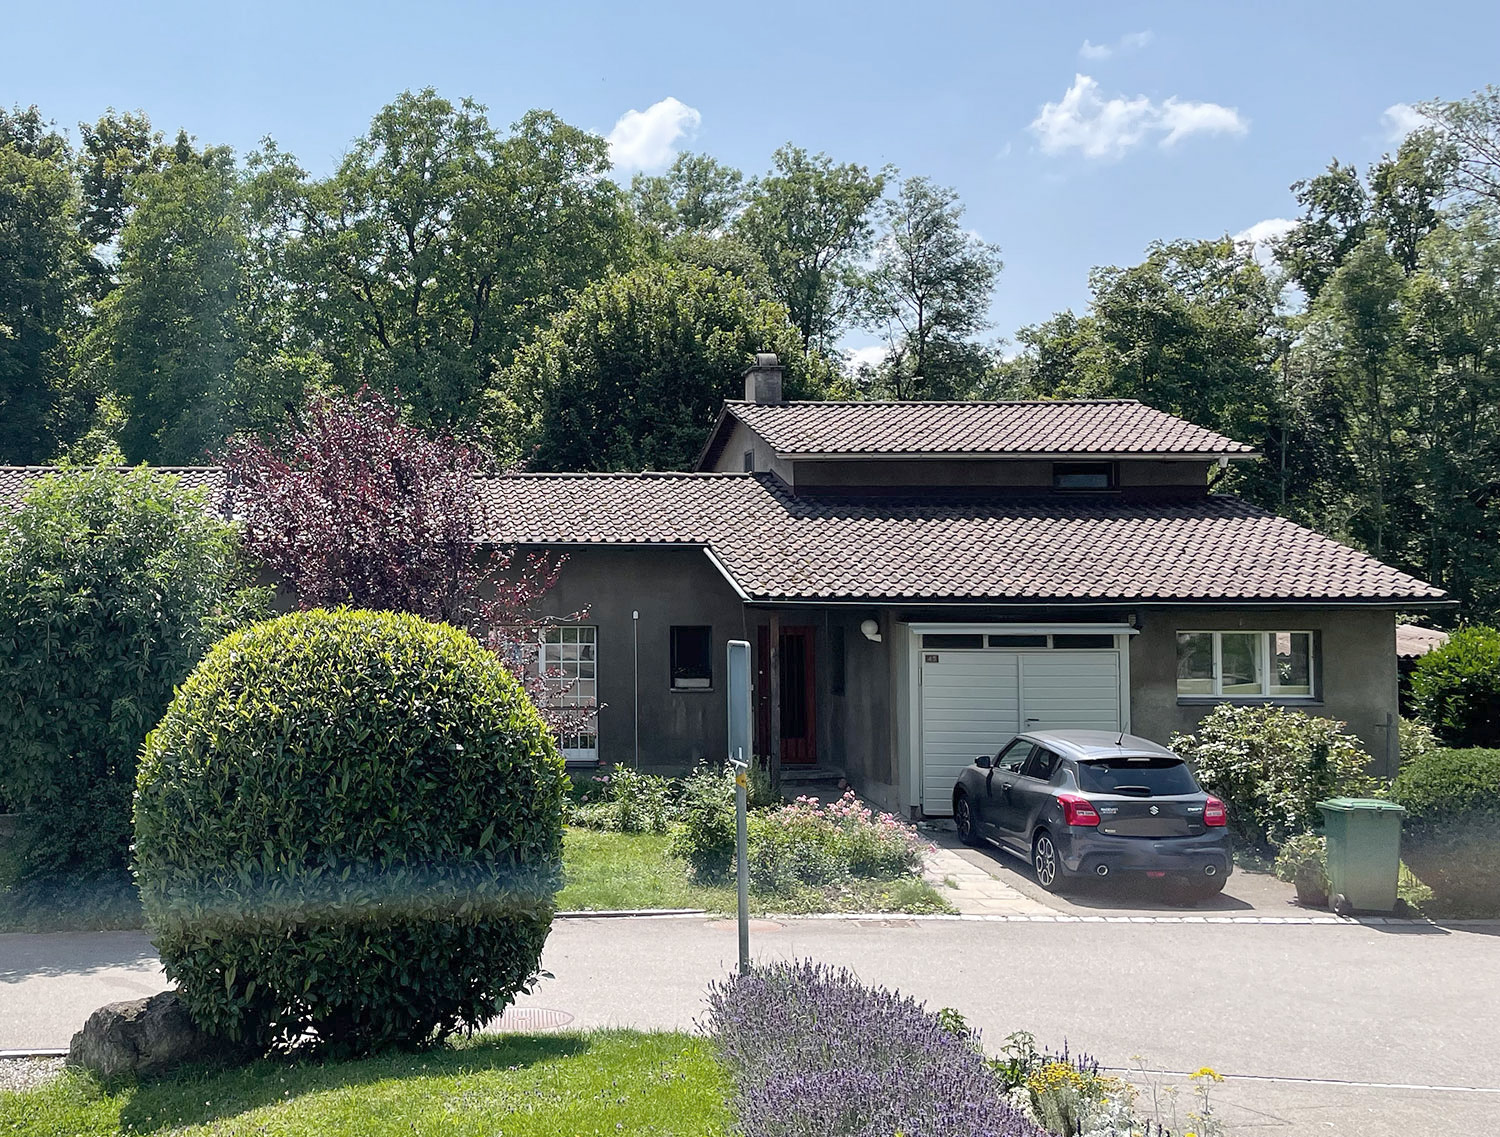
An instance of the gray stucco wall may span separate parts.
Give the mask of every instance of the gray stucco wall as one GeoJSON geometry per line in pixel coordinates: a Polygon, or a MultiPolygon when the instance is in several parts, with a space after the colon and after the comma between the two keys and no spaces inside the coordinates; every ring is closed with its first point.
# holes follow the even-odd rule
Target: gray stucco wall
{"type": "Polygon", "coordinates": [[[639,611],[639,729],[642,767],[686,769],[702,758],[721,759],[726,745],[727,715],[723,675],[727,640],[748,638],[745,608],[700,548],[594,546],[567,550],[567,561],[554,588],[544,601],[547,612],[562,613],[588,608],[581,622],[598,627],[599,736],[600,759],[625,766],[633,762],[636,706],[633,611],[639,611]],[[670,685],[670,626],[711,624],[714,686],[701,690],[673,690],[670,685]]]}
{"type": "Polygon", "coordinates": [[[1393,777],[1399,760],[1395,732],[1397,705],[1397,672],[1395,652],[1395,613],[1372,609],[1286,609],[1181,607],[1140,609],[1141,632],[1131,640],[1130,675],[1133,732],[1165,743],[1173,732],[1190,732],[1213,705],[1213,700],[1179,699],[1176,688],[1176,632],[1194,630],[1233,631],[1244,630],[1287,631],[1306,630],[1318,634],[1320,664],[1315,700],[1288,700],[1280,704],[1345,722],[1372,756],[1372,771],[1393,777]]]}

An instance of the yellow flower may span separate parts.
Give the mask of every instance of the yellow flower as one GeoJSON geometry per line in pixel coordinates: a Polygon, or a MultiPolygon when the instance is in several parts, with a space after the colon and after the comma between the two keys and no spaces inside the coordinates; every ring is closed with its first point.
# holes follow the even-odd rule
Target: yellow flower
{"type": "Polygon", "coordinates": [[[1200,1068],[1190,1076],[1195,1081],[1202,1079],[1214,1083],[1221,1083],[1225,1080],[1217,1071],[1210,1067],[1205,1066],[1200,1068]]]}

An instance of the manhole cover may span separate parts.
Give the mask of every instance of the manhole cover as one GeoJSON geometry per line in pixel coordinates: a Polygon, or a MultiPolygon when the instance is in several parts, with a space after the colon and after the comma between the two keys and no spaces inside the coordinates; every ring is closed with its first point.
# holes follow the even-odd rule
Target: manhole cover
{"type": "Polygon", "coordinates": [[[542,1031],[558,1030],[571,1024],[575,1018],[572,1014],[559,1010],[543,1008],[527,1007],[518,1008],[513,1006],[505,1011],[490,1024],[491,1029],[499,1031],[527,1033],[542,1031]]]}
{"type": "MultiPolygon", "coordinates": [[[[751,919],[748,923],[749,931],[754,932],[772,932],[782,930],[783,925],[774,921],[759,919],[751,919]]],[[[738,920],[718,920],[709,922],[709,927],[721,929],[738,929],[738,920]]]]}

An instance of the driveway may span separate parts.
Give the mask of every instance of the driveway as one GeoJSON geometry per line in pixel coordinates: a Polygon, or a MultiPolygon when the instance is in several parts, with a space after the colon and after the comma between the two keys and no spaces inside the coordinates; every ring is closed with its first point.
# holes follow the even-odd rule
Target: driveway
{"type": "MultiPolygon", "coordinates": [[[[1107,1066],[1130,1067],[1138,1054],[1171,1085],[1205,1063],[1231,1077],[1214,1095],[1233,1132],[1398,1137],[1429,1133],[1488,1133],[1500,1101],[1500,984],[1500,925],[1445,928],[1421,924],[1256,925],[891,919],[758,921],[751,943],[757,959],[814,957],[965,1015],[994,1050],[1012,1030],[1029,1030],[1044,1044],[1087,1050],[1107,1066]]],[[[553,975],[520,1005],[534,1023],[570,1016],[574,1027],[692,1028],[701,1011],[704,988],[734,967],[737,940],[733,922],[698,918],[576,919],[556,923],[542,963],[553,975]]],[[[145,937],[137,932],[81,936],[0,936],[0,1047],[61,1046],[96,1005],[165,987],[145,937]]]]}
{"type": "Polygon", "coordinates": [[[991,876],[999,886],[1051,911],[1071,915],[1278,917],[1329,916],[1328,912],[1302,908],[1295,903],[1295,888],[1267,873],[1249,872],[1237,868],[1231,875],[1223,892],[1218,897],[1186,906],[1165,900],[1156,882],[1083,878],[1072,882],[1067,895],[1050,894],[1039,887],[1027,862],[989,842],[980,847],[965,847],[950,827],[939,823],[923,830],[922,835],[945,853],[944,862],[952,855],[991,876]]]}

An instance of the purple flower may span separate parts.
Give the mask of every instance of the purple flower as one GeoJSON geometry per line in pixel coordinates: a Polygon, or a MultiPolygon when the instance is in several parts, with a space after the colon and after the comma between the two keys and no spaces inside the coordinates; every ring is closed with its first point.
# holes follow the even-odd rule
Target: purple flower
{"type": "Polygon", "coordinates": [[[973,1033],[956,1033],[913,999],[881,988],[865,987],[850,973],[808,961],[767,965],[710,987],[706,1026],[735,1082],[732,1102],[744,1137],[938,1137],[1047,1137],[1044,1132],[1009,1104],[973,1033]]]}

